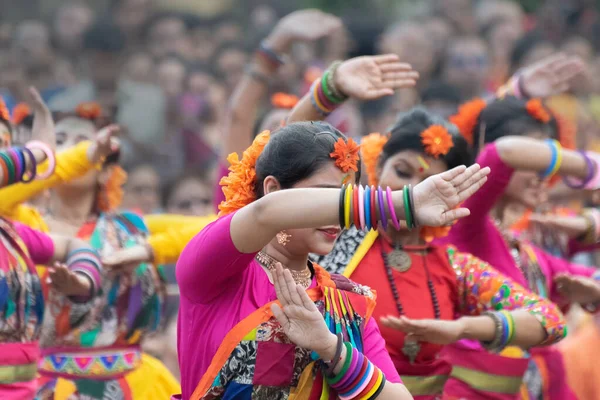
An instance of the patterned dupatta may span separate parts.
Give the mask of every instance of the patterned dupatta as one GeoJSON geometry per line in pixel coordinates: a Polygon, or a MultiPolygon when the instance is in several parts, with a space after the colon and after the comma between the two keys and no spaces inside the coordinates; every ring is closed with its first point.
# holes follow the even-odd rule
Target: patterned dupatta
{"type": "MultiPolygon", "coordinates": [[[[280,325],[271,312],[271,302],[258,309],[240,322],[227,334],[204,375],[192,395],[191,400],[226,398],[247,399],[274,399],[314,400],[336,399],[336,394],[328,386],[316,361],[317,357],[308,350],[295,346],[285,335],[280,325]]],[[[363,340],[364,328],[374,309],[376,295],[369,288],[358,285],[339,275],[331,275],[315,264],[317,283],[316,288],[308,289],[307,293],[322,313],[326,323],[332,333],[343,333],[344,340],[351,342],[359,351],[363,351],[363,340]]]]}
{"type": "Polygon", "coordinates": [[[34,264],[29,255],[25,245],[9,222],[0,217],[0,322],[0,342],[15,342],[20,343],[38,340],[44,313],[44,299],[40,280],[34,264]]]}
{"type": "MultiPolygon", "coordinates": [[[[112,346],[125,347],[139,344],[144,334],[158,329],[162,317],[165,300],[165,282],[160,271],[151,264],[142,263],[132,271],[107,273],[103,280],[103,285],[94,301],[82,304],[53,300],[52,306],[54,319],[53,326],[54,337],[44,337],[45,345],[52,341],[53,346],[94,348],[112,346]]],[[[96,221],[84,225],[77,236],[87,241],[103,256],[143,243],[148,231],[142,218],[132,212],[119,214],[103,214],[96,221]]]]}

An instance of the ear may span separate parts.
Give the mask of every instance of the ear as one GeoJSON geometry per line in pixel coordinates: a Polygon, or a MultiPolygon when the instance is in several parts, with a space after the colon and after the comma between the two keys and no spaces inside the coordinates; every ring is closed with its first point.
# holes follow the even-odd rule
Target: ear
{"type": "Polygon", "coordinates": [[[265,195],[274,192],[281,190],[281,186],[277,179],[273,176],[269,176],[264,179],[263,184],[263,191],[265,195]]]}

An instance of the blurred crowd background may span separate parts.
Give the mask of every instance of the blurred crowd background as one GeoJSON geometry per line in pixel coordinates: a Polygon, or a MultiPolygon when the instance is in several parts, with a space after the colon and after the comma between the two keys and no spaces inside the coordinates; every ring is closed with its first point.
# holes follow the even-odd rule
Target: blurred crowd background
{"type": "Polygon", "coordinates": [[[464,100],[493,93],[515,71],[557,51],[581,57],[588,65],[588,74],[580,79],[570,93],[550,99],[551,106],[577,126],[579,148],[595,149],[600,141],[600,15],[596,2],[591,0],[412,0],[55,0],[0,0],[0,92],[10,109],[26,99],[28,86],[36,85],[53,111],[73,110],[80,102],[93,100],[115,113],[122,127],[122,161],[129,174],[124,206],[148,213],[164,211],[192,215],[213,214],[214,173],[220,152],[222,127],[228,100],[258,44],[281,17],[298,8],[317,7],[343,18],[344,28],[315,43],[295,44],[289,61],[280,69],[269,88],[276,102],[264,101],[258,120],[274,107],[282,107],[294,97],[303,95],[320,71],[336,59],[381,53],[395,53],[421,73],[417,87],[373,103],[348,103],[331,115],[332,123],[355,138],[371,132],[384,132],[400,113],[420,103],[448,117],[464,100]]]}

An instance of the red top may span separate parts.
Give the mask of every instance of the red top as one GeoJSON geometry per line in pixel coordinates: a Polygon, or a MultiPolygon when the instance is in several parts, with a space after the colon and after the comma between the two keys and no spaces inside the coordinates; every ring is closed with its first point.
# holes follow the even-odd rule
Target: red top
{"type": "MultiPolygon", "coordinates": [[[[458,298],[457,277],[449,262],[446,247],[431,246],[426,256],[422,252],[412,251],[410,246],[405,246],[412,258],[412,265],[407,272],[392,271],[403,309],[406,316],[413,319],[431,319],[435,317],[433,304],[427,283],[427,275],[424,265],[424,260],[427,256],[427,265],[437,296],[442,320],[454,320],[457,313],[458,298]]],[[[385,254],[392,251],[392,246],[380,239],[374,243],[351,276],[352,280],[360,284],[368,286],[377,290],[377,304],[373,316],[377,322],[384,316],[398,316],[398,311],[387,276],[381,253],[381,247],[383,242],[385,254]]],[[[386,342],[386,347],[400,375],[430,375],[435,369],[437,373],[449,373],[450,367],[435,359],[443,346],[424,342],[420,343],[421,349],[413,365],[409,364],[409,360],[402,352],[405,334],[397,330],[380,325],[382,335],[386,342]]]]}

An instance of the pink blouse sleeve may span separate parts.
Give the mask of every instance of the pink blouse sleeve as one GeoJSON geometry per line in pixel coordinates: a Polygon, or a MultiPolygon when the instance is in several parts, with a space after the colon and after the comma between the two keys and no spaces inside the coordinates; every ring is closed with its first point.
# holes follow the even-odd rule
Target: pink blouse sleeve
{"type": "Polygon", "coordinates": [[[366,357],[384,373],[387,381],[394,383],[402,383],[402,381],[385,346],[385,342],[382,336],[377,324],[372,317],[367,323],[365,327],[364,340],[364,353],[366,357]]]}
{"type": "Polygon", "coordinates": [[[499,155],[495,144],[493,143],[485,146],[485,147],[478,156],[476,162],[480,164],[482,168],[486,167],[490,167],[491,171],[485,184],[475,194],[465,201],[462,206],[467,208],[471,211],[469,216],[458,221],[452,228],[452,234],[472,235],[474,231],[479,231],[481,226],[487,219],[488,215],[496,203],[504,193],[514,172],[514,170],[503,162],[499,155]]]}
{"type": "Polygon", "coordinates": [[[13,226],[18,234],[23,241],[29,252],[30,256],[34,263],[40,265],[49,264],[54,254],[54,244],[51,238],[46,234],[36,230],[32,229],[25,225],[14,221],[13,226]]]}
{"type": "Polygon", "coordinates": [[[229,172],[227,166],[221,161],[219,161],[218,166],[216,183],[215,184],[215,190],[213,199],[216,212],[218,213],[218,207],[221,202],[225,200],[225,196],[221,187],[220,182],[223,177],[227,176],[229,172]]]}
{"type": "Polygon", "coordinates": [[[190,241],[184,249],[180,256],[176,266],[176,276],[181,294],[187,297],[190,301],[203,304],[207,304],[230,287],[240,284],[243,272],[250,264],[257,253],[244,254],[238,251],[233,243],[230,233],[230,223],[235,212],[216,220],[207,226],[190,241]]]}

